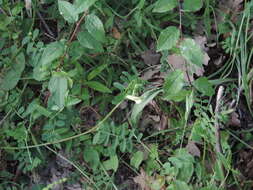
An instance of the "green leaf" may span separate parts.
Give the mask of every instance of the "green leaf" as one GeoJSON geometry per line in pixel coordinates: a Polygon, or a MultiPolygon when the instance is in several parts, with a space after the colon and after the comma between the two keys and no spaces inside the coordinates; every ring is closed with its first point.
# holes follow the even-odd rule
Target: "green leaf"
{"type": "Polygon", "coordinates": [[[172,26],[170,26],[163,30],[162,30],[160,35],[158,39],[157,45],[157,49],[158,53],[160,51],[169,50],[174,47],[177,43],[178,40],[180,36],[180,32],[176,27],[172,26]]]}
{"type": "Polygon", "coordinates": [[[75,105],[81,102],[81,99],[80,99],[76,97],[74,97],[68,96],[66,101],[66,105],[67,107],[75,105]]]}
{"type": "Polygon", "coordinates": [[[194,12],[200,10],[202,8],[203,4],[202,0],[184,0],[183,5],[183,10],[186,11],[190,11],[194,12]]]}
{"type": "Polygon", "coordinates": [[[88,74],[87,79],[90,80],[91,80],[102,72],[108,65],[109,64],[104,64],[102,65],[101,65],[98,67],[94,69],[88,74]]]}
{"type": "Polygon", "coordinates": [[[103,164],[106,170],[114,170],[116,172],[118,168],[119,164],[119,161],[117,155],[113,155],[115,156],[110,157],[110,159],[103,162],[103,164]]]}
{"type": "Polygon", "coordinates": [[[179,169],[179,172],[177,176],[177,179],[187,182],[190,180],[193,174],[194,170],[194,159],[192,155],[188,153],[189,152],[185,149],[178,149],[175,151],[175,155],[173,156],[168,159],[174,166],[175,167],[179,169]]]}
{"type": "Polygon", "coordinates": [[[169,11],[175,8],[178,4],[178,0],[158,0],[155,4],[155,6],[153,10],[153,12],[161,13],[169,11]]]}
{"type": "Polygon", "coordinates": [[[86,84],[86,85],[91,88],[97,91],[105,93],[112,93],[112,91],[104,85],[102,83],[95,81],[89,81],[84,83],[86,84]]]}
{"type": "Polygon", "coordinates": [[[54,61],[58,58],[64,54],[64,44],[61,42],[53,42],[46,46],[46,48],[45,48],[38,64],[39,65],[36,65],[33,71],[33,75],[34,79],[39,81],[46,80],[48,76],[50,73],[49,71],[53,61],[54,61]]]}
{"type": "Polygon", "coordinates": [[[94,147],[88,146],[90,147],[85,147],[83,154],[84,160],[90,164],[92,165],[90,166],[94,169],[96,169],[98,166],[100,162],[99,155],[99,154],[96,149],[92,148],[94,147]]]}
{"type": "Polygon", "coordinates": [[[16,57],[15,62],[7,72],[2,75],[4,75],[2,79],[0,77],[0,90],[3,90],[8,91],[12,89],[16,86],[19,81],[23,71],[25,67],[25,58],[23,53],[21,53],[16,57]]]}
{"type": "Polygon", "coordinates": [[[48,103],[52,105],[52,106],[56,105],[57,106],[57,110],[63,109],[65,105],[65,100],[67,96],[68,92],[68,80],[66,76],[65,76],[60,72],[58,73],[54,73],[49,82],[48,86],[49,92],[50,90],[51,95],[49,98],[49,99],[48,103]]]}
{"type": "Polygon", "coordinates": [[[131,157],[130,164],[136,168],[137,169],[138,169],[140,165],[143,160],[144,157],[143,152],[139,151],[135,152],[137,153],[133,153],[135,154],[131,157]]]}
{"type": "Polygon", "coordinates": [[[169,73],[165,80],[165,82],[163,86],[164,94],[164,98],[169,101],[169,100],[173,100],[177,99],[177,96],[180,95],[180,91],[181,91],[184,85],[184,73],[180,70],[179,69],[174,71],[170,73],[169,73]]]}
{"type": "Polygon", "coordinates": [[[98,53],[103,53],[104,51],[101,43],[94,38],[93,37],[90,33],[86,31],[81,31],[83,32],[79,32],[77,37],[79,42],[83,47],[96,51],[98,53]]]}
{"type": "Polygon", "coordinates": [[[40,64],[44,65],[42,66],[46,65],[50,64],[50,63],[58,58],[62,55],[63,55],[64,51],[64,44],[61,42],[55,42],[48,44],[46,48],[44,50],[42,56],[40,60],[40,64]]]}
{"type": "Polygon", "coordinates": [[[193,84],[197,90],[201,92],[202,93],[207,96],[211,96],[214,95],[215,91],[212,86],[212,85],[206,77],[201,77],[199,78],[193,82],[193,84]]]}
{"type": "Polygon", "coordinates": [[[58,8],[60,13],[64,18],[64,19],[70,23],[73,23],[77,21],[78,19],[78,13],[75,6],[70,3],[66,1],[60,0],[58,0],[58,8]]]}
{"type": "Polygon", "coordinates": [[[199,45],[195,43],[196,42],[192,39],[186,38],[188,39],[185,39],[181,42],[180,47],[181,55],[190,63],[196,65],[200,67],[202,67],[204,56],[202,51],[199,45]]]}
{"type": "Polygon", "coordinates": [[[166,190],[190,190],[191,189],[187,184],[186,182],[177,180],[174,180],[171,185],[170,184],[166,190]]]}
{"type": "Polygon", "coordinates": [[[92,14],[87,16],[86,15],[85,23],[85,27],[88,31],[93,37],[93,38],[97,40],[97,41],[104,42],[106,38],[105,37],[105,33],[104,29],[103,24],[101,21],[96,15],[92,14]]]}
{"type": "Polygon", "coordinates": [[[131,122],[134,124],[132,125],[136,125],[139,119],[139,117],[142,111],[146,105],[156,97],[159,93],[163,91],[162,89],[154,89],[150,90],[144,93],[140,98],[140,102],[136,103],[133,108],[131,116],[131,122]]]}
{"type": "Polygon", "coordinates": [[[75,10],[77,13],[78,14],[84,12],[85,12],[98,0],[75,0],[74,4],[75,8],[75,10]]]}

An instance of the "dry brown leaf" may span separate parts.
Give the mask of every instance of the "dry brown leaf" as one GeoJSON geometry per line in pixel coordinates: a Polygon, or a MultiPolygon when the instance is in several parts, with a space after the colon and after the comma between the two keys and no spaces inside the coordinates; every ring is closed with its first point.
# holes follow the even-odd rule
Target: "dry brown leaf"
{"type": "Polygon", "coordinates": [[[189,141],[186,147],[186,148],[191,155],[198,157],[200,157],[200,153],[201,154],[199,149],[194,141],[189,141]]]}
{"type": "Polygon", "coordinates": [[[153,67],[149,69],[142,74],[141,79],[145,80],[149,80],[155,77],[152,77],[160,72],[160,67],[158,66],[156,67],[153,68],[153,67]]]}
{"type": "Polygon", "coordinates": [[[236,112],[232,112],[230,116],[229,126],[230,125],[234,127],[240,127],[241,126],[241,122],[240,121],[239,116],[236,112]]]}
{"type": "MultiPolygon", "coordinates": [[[[183,71],[184,73],[184,77],[186,81],[191,82],[194,80],[193,75],[195,74],[198,76],[203,76],[204,72],[204,69],[205,68],[196,66],[197,65],[188,64],[182,56],[174,54],[168,56],[168,63],[175,69],[179,69],[183,71]]],[[[194,39],[197,44],[199,45],[203,52],[204,57],[203,60],[203,65],[208,65],[210,58],[206,52],[209,48],[207,46],[207,40],[205,36],[196,36],[194,39]]]]}
{"type": "Polygon", "coordinates": [[[151,177],[147,175],[143,169],[141,167],[140,173],[141,171],[140,175],[137,176],[133,178],[134,182],[138,184],[140,186],[141,190],[151,190],[151,188],[149,186],[149,182],[151,181],[151,177]]]}
{"type": "Polygon", "coordinates": [[[182,56],[174,54],[168,56],[168,63],[175,69],[179,69],[184,72],[184,77],[186,81],[191,82],[194,80],[193,75],[195,72],[198,76],[202,76],[204,72],[204,69],[199,67],[195,66],[197,68],[193,69],[196,71],[194,72],[192,72],[188,66],[187,68],[186,62],[182,56]]]}
{"type": "Polygon", "coordinates": [[[112,30],[112,35],[115,39],[119,40],[121,38],[121,34],[116,27],[113,27],[112,30]]]}
{"type": "Polygon", "coordinates": [[[141,57],[144,61],[145,64],[150,66],[158,64],[160,61],[160,57],[162,56],[158,53],[156,53],[156,51],[152,49],[150,49],[142,53],[141,57]]]}

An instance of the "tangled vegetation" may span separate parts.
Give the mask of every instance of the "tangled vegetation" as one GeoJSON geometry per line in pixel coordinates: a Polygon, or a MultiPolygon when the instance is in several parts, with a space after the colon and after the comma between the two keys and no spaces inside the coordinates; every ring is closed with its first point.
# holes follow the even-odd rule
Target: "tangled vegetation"
{"type": "Polygon", "coordinates": [[[253,1],[242,0],[99,0],[0,0],[0,190],[80,190],[84,189],[125,190],[248,190],[252,189],[253,177],[253,144],[252,80],[253,72],[252,61],[253,1]]]}

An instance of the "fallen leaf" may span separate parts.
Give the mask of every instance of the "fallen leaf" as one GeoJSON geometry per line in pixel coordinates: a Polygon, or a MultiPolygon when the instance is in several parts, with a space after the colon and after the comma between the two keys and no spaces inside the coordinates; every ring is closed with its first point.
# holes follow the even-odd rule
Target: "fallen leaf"
{"type": "Polygon", "coordinates": [[[235,127],[241,127],[241,123],[239,117],[239,116],[236,112],[232,112],[230,116],[229,125],[235,127]]]}
{"type": "Polygon", "coordinates": [[[112,35],[115,39],[119,40],[121,38],[121,34],[116,27],[113,27],[112,30],[112,35]]]}
{"type": "Polygon", "coordinates": [[[194,80],[193,76],[194,72],[197,76],[202,76],[204,72],[204,71],[203,67],[199,67],[192,65],[191,64],[191,68],[189,64],[188,65],[182,56],[174,54],[168,56],[168,63],[175,69],[181,69],[179,70],[183,71],[185,80],[189,82],[195,81],[194,80]]]}
{"type": "Polygon", "coordinates": [[[144,61],[145,64],[150,66],[158,64],[160,61],[161,56],[160,54],[155,52],[154,50],[150,49],[142,53],[141,57],[144,61]]]}
{"type": "Polygon", "coordinates": [[[199,149],[194,141],[189,141],[186,147],[187,151],[192,155],[198,157],[200,157],[200,153],[201,154],[199,149]]]}
{"type": "Polygon", "coordinates": [[[151,177],[148,176],[142,168],[141,168],[140,172],[141,172],[139,175],[133,178],[134,182],[138,184],[140,186],[141,190],[151,190],[151,188],[149,186],[150,180],[151,182],[151,177]]]}

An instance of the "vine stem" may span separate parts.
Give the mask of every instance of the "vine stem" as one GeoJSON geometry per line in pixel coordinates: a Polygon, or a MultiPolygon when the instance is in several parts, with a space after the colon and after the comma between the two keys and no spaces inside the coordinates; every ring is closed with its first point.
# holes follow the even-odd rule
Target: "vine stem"
{"type": "Polygon", "coordinates": [[[121,101],[102,119],[99,123],[90,129],[82,133],[66,138],[58,140],[51,142],[45,143],[34,145],[27,146],[21,147],[0,147],[0,149],[12,150],[29,149],[33,148],[46,146],[59,143],[65,142],[82,136],[96,131],[100,126],[103,123],[109,118],[112,114],[120,105],[123,101],[121,101]]]}

